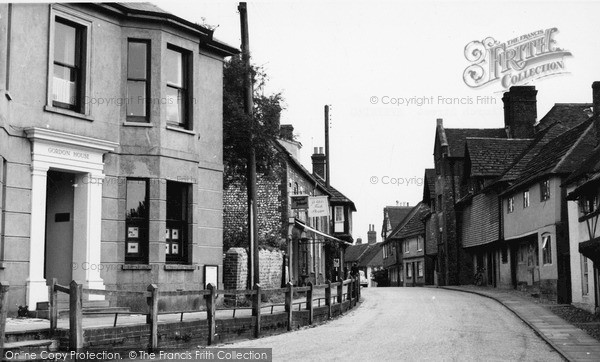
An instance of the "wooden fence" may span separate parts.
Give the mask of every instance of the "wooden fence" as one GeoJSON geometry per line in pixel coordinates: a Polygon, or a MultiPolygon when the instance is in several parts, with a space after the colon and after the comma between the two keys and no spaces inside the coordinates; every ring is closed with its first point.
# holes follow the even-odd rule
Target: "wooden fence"
{"type": "MultiPolygon", "coordinates": [[[[166,314],[181,314],[181,321],[185,313],[191,313],[204,312],[200,310],[175,310],[159,312],[158,302],[160,297],[195,296],[203,296],[206,300],[206,311],[208,331],[207,345],[215,344],[216,326],[216,310],[233,310],[234,319],[236,310],[245,308],[218,308],[216,303],[218,295],[246,295],[252,297],[252,307],[247,309],[252,309],[253,325],[253,336],[259,338],[261,331],[261,315],[263,309],[270,308],[272,315],[274,307],[278,306],[283,307],[287,317],[287,328],[291,331],[293,324],[294,305],[298,306],[299,311],[304,304],[304,309],[308,311],[308,323],[313,325],[314,317],[315,300],[320,307],[322,299],[327,309],[328,320],[332,317],[332,305],[341,304],[346,300],[350,301],[350,305],[360,299],[360,284],[358,279],[350,279],[339,282],[314,285],[310,282],[308,286],[300,287],[294,287],[290,282],[285,288],[269,289],[263,289],[257,283],[252,290],[218,290],[214,285],[209,284],[207,289],[190,291],[160,291],[156,285],[150,284],[145,292],[91,289],[85,288],[73,280],[68,287],[60,285],[53,279],[49,288],[49,313],[51,333],[56,330],[58,318],[58,292],[69,294],[69,348],[73,351],[82,351],[84,346],[83,319],[84,315],[99,314],[115,314],[114,325],[116,327],[118,314],[144,314],[137,312],[125,312],[121,311],[84,313],[82,306],[83,294],[110,296],[136,296],[147,300],[148,309],[146,315],[146,324],[150,324],[150,339],[149,344],[151,352],[158,349],[158,316],[166,314]],[[285,296],[285,304],[263,304],[262,299],[263,295],[280,295],[285,296]],[[306,297],[304,301],[293,301],[294,293],[305,293],[306,297]],[[325,297],[315,298],[315,291],[325,289],[325,297]],[[336,290],[336,295],[332,296],[332,290],[336,290]]],[[[0,311],[6,312],[1,303],[0,311]]],[[[3,333],[3,323],[1,332],[3,333]]]]}

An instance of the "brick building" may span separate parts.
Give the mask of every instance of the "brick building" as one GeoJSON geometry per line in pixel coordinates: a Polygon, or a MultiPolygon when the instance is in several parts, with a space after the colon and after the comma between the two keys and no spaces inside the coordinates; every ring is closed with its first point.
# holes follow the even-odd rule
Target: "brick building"
{"type": "Polygon", "coordinates": [[[423,215],[423,221],[425,225],[425,243],[426,275],[431,276],[432,280],[427,284],[438,285],[439,273],[438,264],[438,246],[441,235],[439,225],[439,219],[436,207],[436,197],[435,188],[437,177],[435,169],[425,169],[423,188],[423,202],[429,209],[429,211],[423,215]]]}
{"type": "MultiPolygon", "coordinates": [[[[222,248],[222,71],[224,57],[235,54],[237,50],[214,39],[212,30],[177,17],[147,3],[125,4],[110,3],[70,4],[1,4],[0,9],[0,167],[2,173],[0,233],[0,279],[10,281],[9,306],[28,304],[31,311],[48,298],[47,282],[55,277],[63,285],[74,279],[90,289],[145,290],[149,283],[155,283],[163,290],[203,288],[206,266],[217,266],[216,282],[221,282],[222,248]]],[[[133,308],[145,306],[146,300],[110,300],[133,308]]],[[[196,303],[184,299],[161,300],[161,305],[196,303]]]]}
{"type": "MultiPolygon", "coordinates": [[[[339,265],[343,265],[343,245],[351,245],[352,213],[356,210],[354,203],[324,180],[324,164],[325,156],[318,148],[313,155],[313,173],[307,170],[297,159],[302,144],[293,140],[293,126],[281,124],[279,140],[273,144],[273,150],[277,155],[279,161],[272,175],[257,175],[257,192],[259,244],[282,249],[286,252],[287,275],[283,277],[282,283],[290,281],[297,285],[303,285],[309,282],[322,283],[329,279],[336,279],[341,269],[335,269],[334,259],[341,259],[339,265]],[[325,216],[310,217],[308,206],[309,198],[323,198],[323,208],[327,211],[325,216]]],[[[238,181],[227,185],[224,192],[224,230],[226,246],[247,246],[247,220],[246,185],[238,181]]]]}

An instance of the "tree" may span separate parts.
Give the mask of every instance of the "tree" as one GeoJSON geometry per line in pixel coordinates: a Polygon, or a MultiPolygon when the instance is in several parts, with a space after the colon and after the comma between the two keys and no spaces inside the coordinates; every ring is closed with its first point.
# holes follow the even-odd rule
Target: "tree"
{"type": "Polygon", "coordinates": [[[244,89],[243,85],[244,71],[244,65],[240,56],[234,56],[224,65],[223,110],[224,179],[225,187],[230,183],[239,181],[244,182],[246,178],[247,152],[252,134],[256,156],[257,172],[267,176],[271,175],[277,161],[277,156],[273,149],[273,143],[279,135],[280,114],[283,109],[283,99],[281,93],[277,93],[270,95],[265,95],[263,91],[268,78],[263,68],[255,65],[251,66],[252,75],[254,82],[254,129],[250,130],[248,117],[244,111],[244,89]]]}

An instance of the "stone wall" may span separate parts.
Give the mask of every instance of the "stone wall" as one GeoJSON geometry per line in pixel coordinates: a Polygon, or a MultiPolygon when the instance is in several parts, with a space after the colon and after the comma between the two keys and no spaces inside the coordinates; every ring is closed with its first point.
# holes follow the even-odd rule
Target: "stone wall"
{"type": "MultiPolygon", "coordinates": [[[[225,289],[246,289],[248,274],[248,257],[245,248],[231,248],[226,252],[224,263],[224,281],[225,289]]],[[[282,287],[283,277],[283,262],[284,258],[283,251],[262,249],[259,252],[260,283],[262,288],[267,289],[278,288],[282,287]]]]}

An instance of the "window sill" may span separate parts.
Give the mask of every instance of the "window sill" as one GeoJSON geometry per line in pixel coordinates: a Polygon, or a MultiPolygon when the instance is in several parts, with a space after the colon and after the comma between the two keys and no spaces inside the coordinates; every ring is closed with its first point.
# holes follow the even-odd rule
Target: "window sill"
{"type": "Polygon", "coordinates": [[[123,264],[122,266],[122,270],[152,270],[152,266],[147,264],[123,264]]]}
{"type": "Polygon", "coordinates": [[[44,105],[44,110],[48,112],[59,114],[76,118],[89,121],[91,122],[95,120],[91,117],[91,116],[73,111],[47,105],[45,107],[44,105]]]}
{"type": "Polygon", "coordinates": [[[137,127],[150,128],[154,126],[150,123],[144,122],[135,122],[125,121],[123,124],[123,126],[132,127],[137,127]]]}
{"type": "Polygon", "coordinates": [[[165,264],[164,266],[164,270],[171,271],[192,271],[196,270],[196,265],[175,264],[165,264]]]}
{"type": "Polygon", "coordinates": [[[166,129],[169,130],[174,131],[187,134],[190,135],[194,136],[197,134],[193,131],[189,130],[173,126],[168,126],[167,124],[166,129]]]}

